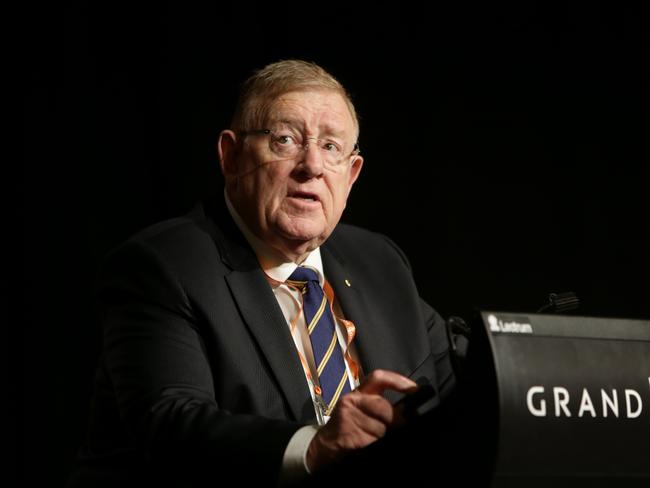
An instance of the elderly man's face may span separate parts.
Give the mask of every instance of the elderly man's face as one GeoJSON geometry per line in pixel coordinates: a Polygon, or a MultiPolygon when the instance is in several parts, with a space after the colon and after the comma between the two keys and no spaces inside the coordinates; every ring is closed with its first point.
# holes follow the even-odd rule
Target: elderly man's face
{"type": "Polygon", "coordinates": [[[275,146],[271,148],[271,135],[257,132],[240,135],[225,130],[220,139],[220,154],[229,196],[235,207],[247,224],[256,235],[287,257],[299,263],[307,253],[320,245],[330,234],[339,221],[351,189],[360,172],[363,160],[360,156],[350,157],[356,138],[355,124],[342,95],[332,91],[317,90],[289,92],[276,99],[271,106],[262,129],[271,129],[275,134],[275,146]],[[306,148],[289,158],[278,155],[277,147],[295,141],[300,144],[309,143],[306,148]],[[327,165],[328,149],[333,148],[327,141],[340,144],[344,161],[340,166],[327,165]],[[244,137],[239,145],[235,144],[236,137],[244,137]]]}

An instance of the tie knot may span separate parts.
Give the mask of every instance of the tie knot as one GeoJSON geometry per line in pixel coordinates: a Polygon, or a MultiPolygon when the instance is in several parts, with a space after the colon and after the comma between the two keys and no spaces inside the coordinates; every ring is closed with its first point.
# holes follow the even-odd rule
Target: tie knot
{"type": "Polygon", "coordinates": [[[299,266],[290,276],[287,282],[302,289],[306,288],[307,283],[311,281],[319,285],[319,281],[317,273],[313,270],[308,268],[299,266]]]}

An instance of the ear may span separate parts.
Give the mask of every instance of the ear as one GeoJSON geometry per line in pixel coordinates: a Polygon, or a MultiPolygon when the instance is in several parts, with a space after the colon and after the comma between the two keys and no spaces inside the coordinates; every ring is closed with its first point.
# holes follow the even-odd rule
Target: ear
{"type": "Polygon", "coordinates": [[[237,172],[237,156],[238,152],[237,141],[237,137],[235,132],[231,130],[225,130],[220,133],[217,145],[220,165],[222,173],[225,177],[236,174],[237,172]]]}
{"type": "Polygon", "coordinates": [[[354,160],[351,164],[349,177],[348,182],[348,187],[347,194],[349,195],[353,185],[359,176],[363,165],[363,156],[357,155],[354,160]]]}

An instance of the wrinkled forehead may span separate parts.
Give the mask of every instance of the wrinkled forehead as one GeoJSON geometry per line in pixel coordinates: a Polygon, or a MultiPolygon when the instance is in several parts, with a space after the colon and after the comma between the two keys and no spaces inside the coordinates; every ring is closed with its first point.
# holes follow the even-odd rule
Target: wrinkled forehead
{"type": "Polygon", "coordinates": [[[262,109],[259,113],[261,125],[265,127],[276,126],[287,126],[303,132],[333,134],[356,141],[358,134],[358,127],[346,100],[339,92],[331,90],[305,90],[301,91],[293,91],[281,94],[264,103],[262,109]]]}

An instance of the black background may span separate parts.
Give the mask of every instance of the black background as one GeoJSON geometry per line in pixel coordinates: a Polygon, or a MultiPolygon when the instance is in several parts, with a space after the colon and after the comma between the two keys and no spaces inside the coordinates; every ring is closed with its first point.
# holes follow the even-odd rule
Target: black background
{"type": "Polygon", "coordinates": [[[234,2],[230,5],[178,1],[147,3],[107,2],[50,7],[25,5],[15,41],[24,105],[24,166],[16,200],[22,220],[22,280],[8,290],[22,320],[9,327],[10,352],[22,351],[9,374],[19,378],[11,423],[16,435],[18,476],[26,486],[61,486],[83,434],[92,377],[100,340],[91,304],[91,282],[101,258],[108,250],[145,225],[186,211],[197,198],[222,189],[214,145],[219,131],[227,127],[238,84],[253,70],[275,60],[293,57],[316,61],[337,76],[352,94],[361,117],[361,146],[366,162],[343,219],[389,235],[408,253],[422,294],[443,316],[458,315],[468,318],[476,307],[522,311],[538,310],[550,292],[573,290],[580,296],[584,315],[650,318],[646,167],[649,163],[647,19],[640,9],[617,4],[571,3],[552,9],[534,1],[494,5],[453,2],[331,2],[319,4],[234,2]]]}

